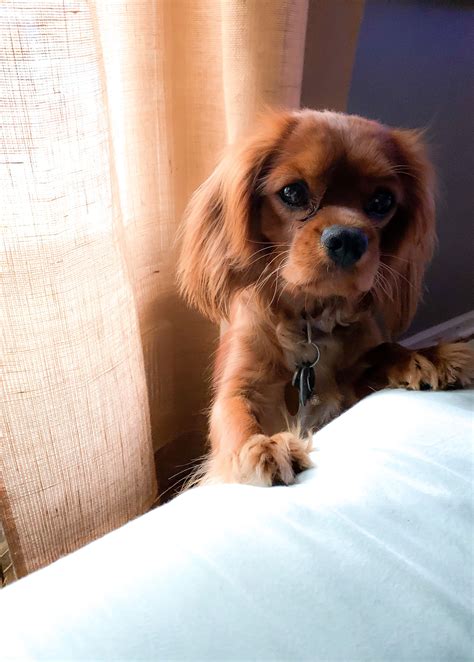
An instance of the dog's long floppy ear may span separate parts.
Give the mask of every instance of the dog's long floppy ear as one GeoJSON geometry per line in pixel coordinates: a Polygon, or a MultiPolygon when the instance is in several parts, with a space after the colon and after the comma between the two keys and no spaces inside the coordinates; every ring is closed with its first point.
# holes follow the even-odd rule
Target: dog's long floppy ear
{"type": "Polygon", "coordinates": [[[413,318],[422,295],[423,278],[427,266],[432,256],[436,240],[435,227],[434,173],[419,131],[392,130],[391,134],[395,146],[396,162],[396,170],[404,187],[404,198],[395,216],[384,231],[382,238],[382,260],[390,269],[390,279],[395,281],[393,291],[393,301],[387,300],[381,307],[387,329],[392,337],[396,337],[407,329],[413,318]]]}
{"type": "Polygon", "coordinates": [[[257,246],[251,242],[259,238],[257,223],[259,201],[258,189],[279,147],[296,120],[294,113],[270,113],[262,122],[258,130],[249,138],[238,145],[230,148],[215,170],[193,195],[185,212],[182,231],[182,245],[178,269],[178,278],[181,292],[188,301],[215,322],[227,318],[233,293],[248,285],[249,268],[257,246]]]}

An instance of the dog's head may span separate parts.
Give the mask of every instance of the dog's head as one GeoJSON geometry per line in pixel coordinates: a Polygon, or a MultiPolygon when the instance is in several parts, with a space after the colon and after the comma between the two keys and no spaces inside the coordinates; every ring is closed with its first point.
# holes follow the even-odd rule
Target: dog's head
{"type": "Polygon", "coordinates": [[[320,301],[336,297],[355,302],[370,299],[381,312],[391,333],[399,333],[410,323],[419,300],[423,273],[432,253],[435,238],[432,170],[417,132],[393,129],[359,117],[335,113],[304,110],[270,114],[250,138],[231,148],[209,178],[195,193],[186,211],[179,273],[182,290],[189,301],[213,320],[226,318],[233,295],[241,289],[257,284],[274,295],[277,290],[320,301]]]}

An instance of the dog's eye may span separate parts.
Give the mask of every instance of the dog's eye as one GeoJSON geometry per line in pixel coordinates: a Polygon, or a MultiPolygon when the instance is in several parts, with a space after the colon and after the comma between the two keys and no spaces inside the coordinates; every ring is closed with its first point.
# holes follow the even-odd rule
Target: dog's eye
{"type": "Polygon", "coordinates": [[[284,203],[290,207],[297,208],[306,208],[309,204],[309,193],[307,185],[303,180],[301,180],[289,184],[282,188],[278,193],[279,196],[284,203]]]}
{"type": "Polygon", "coordinates": [[[378,188],[366,204],[364,208],[365,213],[370,217],[380,219],[386,216],[393,208],[395,204],[395,197],[393,193],[387,189],[378,188]]]}

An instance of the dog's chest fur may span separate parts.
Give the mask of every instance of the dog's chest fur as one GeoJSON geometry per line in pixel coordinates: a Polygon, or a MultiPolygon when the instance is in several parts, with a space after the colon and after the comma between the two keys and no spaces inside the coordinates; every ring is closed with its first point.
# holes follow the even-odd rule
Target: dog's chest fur
{"type": "MultiPolygon", "coordinates": [[[[306,314],[280,310],[269,315],[268,310],[253,299],[249,293],[243,292],[235,303],[228,333],[229,341],[223,343],[221,354],[224,367],[217,370],[221,385],[232,383],[231,375],[238,375],[252,381],[252,402],[257,419],[265,434],[271,435],[284,430],[296,428],[302,431],[316,430],[341,413],[346,397],[337,381],[336,377],[351,358],[355,359],[366,343],[364,337],[371,328],[369,315],[346,302],[335,301],[326,306],[313,309],[309,317],[312,341],[318,345],[320,357],[314,368],[315,385],[312,397],[305,407],[300,407],[296,416],[292,416],[294,409],[287,407],[288,399],[285,394],[297,369],[302,363],[314,361],[317,351],[307,340],[306,314]],[[244,366],[238,366],[242,356],[245,358],[244,366]]],[[[293,405],[299,395],[293,391],[293,405]]],[[[373,340],[373,329],[368,334],[373,340]]]]}
{"type": "Polygon", "coordinates": [[[312,344],[307,341],[307,321],[302,317],[295,320],[281,320],[277,325],[275,330],[277,341],[281,348],[286,369],[291,376],[303,362],[313,363],[319,349],[319,359],[314,367],[315,377],[315,386],[312,397],[304,407],[300,407],[295,417],[288,409],[288,392],[291,392],[290,382],[269,387],[265,399],[269,403],[262,422],[266,433],[271,434],[281,423],[276,411],[275,403],[278,402],[278,409],[282,412],[282,416],[291,426],[295,426],[303,432],[318,429],[340,413],[342,406],[342,395],[336,381],[336,372],[340,368],[344,350],[341,338],[335,330],[337,323],[336,317],[324,314],[317,319],[311,319],[310,324],[312,344]]]}

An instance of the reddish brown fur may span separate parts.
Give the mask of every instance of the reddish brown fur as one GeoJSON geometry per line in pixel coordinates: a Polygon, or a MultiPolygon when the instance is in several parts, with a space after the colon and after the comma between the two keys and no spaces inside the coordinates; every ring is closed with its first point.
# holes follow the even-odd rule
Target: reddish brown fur
{"type": "Polygon", "coordinates": [[[401,386],[442,388],[452,384],[466,384],[472,377],[472,355],[465,345],[447,345],[417,353],[381,341],[390,341],[408,327],[420,298],[423,274],[433,250],[435,238],[433,174],[418,132],[392,129],[356,116],[306,110],[270,114],[252,136],[230,150],[210,177],[194,194],[186,213],[179,273],[182,292],[189,302],[214,321],[229,320],[228,330],[223,334],[215,368],[215,398],[210,419],[211,454],[205,468],[205,479],[266,485],[276,482],[291,483],[297,470],[309,466],[309,439],[299,431],[289,432],[284,403],[284,387],[290,381],[297,362],[311,358],[303,342],[304,314],[311,316],[322,356],[317,368],[317,396],[308,408],[304,425],[306,432],[319,428],[370,389],[401,386]],[[323,230],[335,224],[363,229],[369,241],[367,253],[350,269],[341,269],[332,263],[319,241],[323,230]],[[283,186],[300,179],[306,180],[319,211],[303,222],[300,213],[285,206],[276,194],[283,186]],[[382,222],[375,222],[364,214],[363,203],[378,185],[392,189],[398,205],[382,222]]]}

